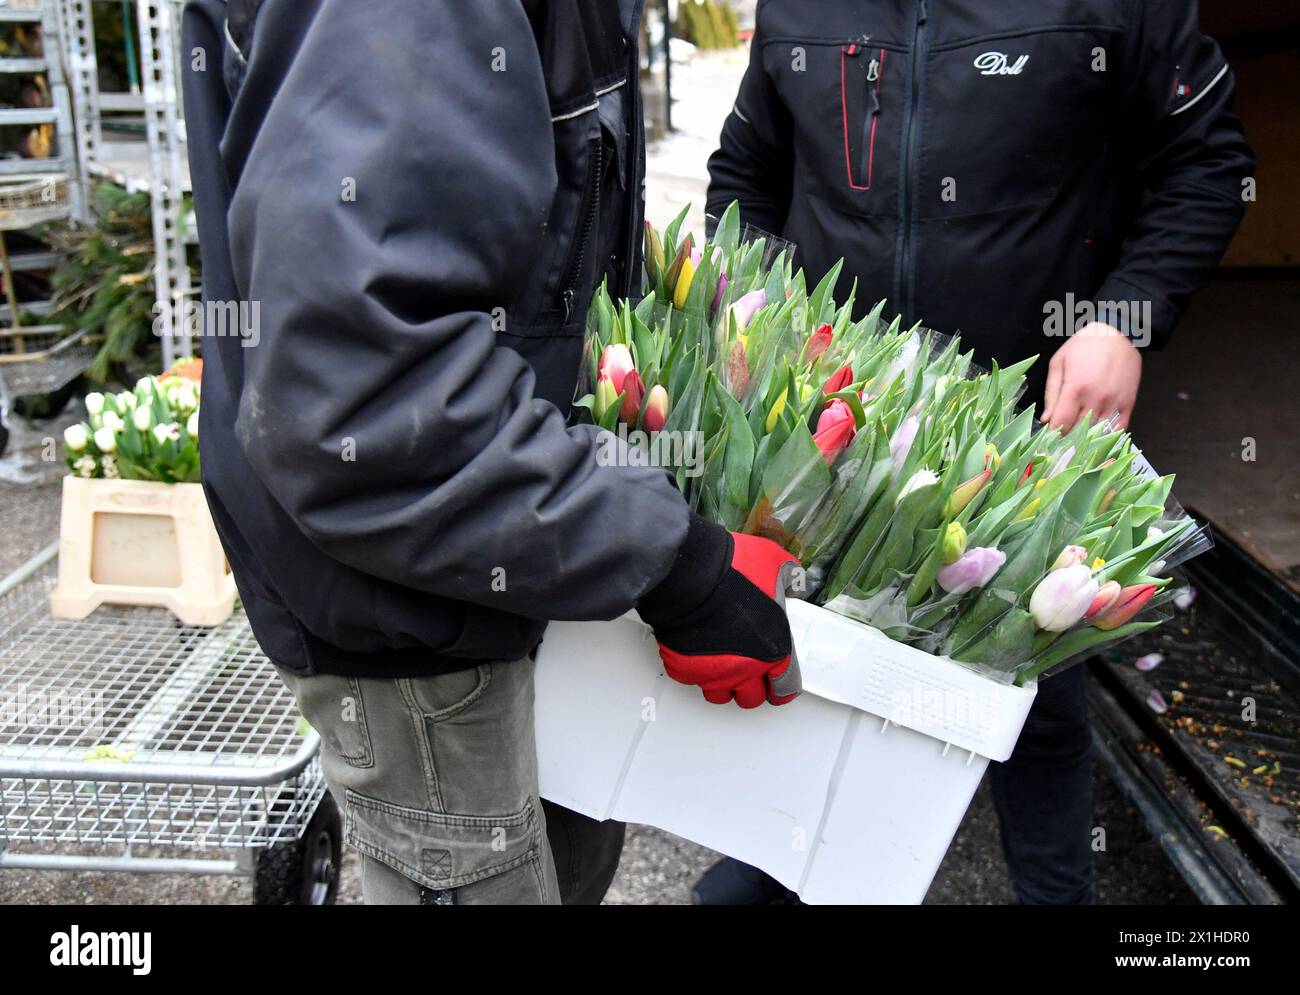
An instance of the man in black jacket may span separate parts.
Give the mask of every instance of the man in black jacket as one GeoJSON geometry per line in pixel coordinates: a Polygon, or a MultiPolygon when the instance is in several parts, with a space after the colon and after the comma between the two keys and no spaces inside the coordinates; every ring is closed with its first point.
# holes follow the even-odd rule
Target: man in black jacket
{"type": "MultiPolygon", "coordinates": [[[[1143,348],[1165,344],[1190,295],[1216,265],[1242,215],[1253,159],[1231,108],[1233,76],[1216,44],[1198,32],[1196,3],[1185,0],[1011,0],[994,4],[954,0],[760,0],[749,66],[710,167],[708,207],[713,216],[737,199],[744,221],[792,240],[812,282],[844,256],[840,295],[856,280],[859,306],[886,296],[906,321],[960,334],[984,364],[1042,355],[1026,400],[1043,405],[1042,421],[1066,428],[1088,411],[1127,422],[1136,400],[1143,348]]],[[[1081,666],[1045,682],[1013,758],[991,769],[991,782],[1017,898],[1026,903],[1092,902],[1090,759],[1081,666]]],[[[697,886],[701,902],[757,901],[771,893],[771,882],[726,861],[697,886]]]]}
{"type": "Polygon", "coordinates": [[[611,619],[634,607],[654,629],[670,673],[719,702],[784,704],[799,691],[788,624],[776,598],[787,555],[769,541],[735,536],[693,517],[665,473],[625,460],[597,459],[597,431],[564,425],[582,354],[586,302],[602,278],[621,296],[638,280],[644,158],[635,46],[640,0],[385,0],[191,0],[184,13],[185,113],[204,270],[203,470],[206,494],[253,630],[321,737],[325,777],[347,815],[349,844],[361,853],[367,901],[437,904],[600,900],[616,868],[624,827],[591,821],[538,799],[531,658],[549,619],[611,619]]]}

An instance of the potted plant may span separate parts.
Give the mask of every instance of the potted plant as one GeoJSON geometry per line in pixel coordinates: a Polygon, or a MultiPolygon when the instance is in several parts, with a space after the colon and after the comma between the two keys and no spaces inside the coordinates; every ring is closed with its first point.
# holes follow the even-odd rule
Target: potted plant
{"type": "Polygon", "coordinates": [[[87,420],[64,431],[66,461],[72,473],[64,480],[61,517],[59,579],[51,598],[52,615],[61,618],[82,619],[102,604],[156,605],[169,608],[183,623],[214,626],[228,619],[233,609],[236,591],[200,485],[198,409],[200,400],[201,360],[183,360],[161,377],[144,377],[129,391],[86,395],[87,420]]]}

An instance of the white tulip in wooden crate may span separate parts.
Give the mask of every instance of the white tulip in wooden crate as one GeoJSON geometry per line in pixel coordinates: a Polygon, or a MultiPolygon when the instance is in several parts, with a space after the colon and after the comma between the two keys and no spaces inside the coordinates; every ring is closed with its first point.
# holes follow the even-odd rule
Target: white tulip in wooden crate
{"type": "Polygon", "coordinates": [[[596,818],[651,824],[760,867],[810,903],[916,903],[922,900],[989,762],[1009,758],[1037,689],[999,683],[960,665],[890,640],[877,630],[807,603],[790,601],[788,607],[805,693],[789,705],[751,710],[708,704],[696,688],[677,684],[663,673],[651,630],[631,615],[610,622],[552,623],[538,654],[536,724],[542,794],[551,800],[596,818]]]}
{"type": "Polygon", "coordinates": [[[64,479],[61,516],[58,583],[51,597],[51,611],[56,618],[83,619],[101,604],[154,605],[168,608],[185,624],[212,626],[225,621],[232,614],[236,590],[200,484],[113,479],[83,479],[71,475],[64,479]]]}

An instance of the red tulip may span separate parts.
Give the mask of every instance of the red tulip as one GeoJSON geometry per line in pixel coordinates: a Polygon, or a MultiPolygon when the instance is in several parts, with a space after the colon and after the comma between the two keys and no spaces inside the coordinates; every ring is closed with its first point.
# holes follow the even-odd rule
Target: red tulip
{"type": "Polygon", "coordinates": [[[851,365],[846,364],[833,373],[824,385],[823,392],[829,395],[846,389],[853,379],[853,371],[851,365]]]}
{"type": "Polygon", "coordinates": [[[828,464],[833,464],[835,459],[851,442],[856,432],[856,425],[852,411],[843,400],[833,400],[821,413],[813,439],[815,444],[828,464]]]}
{"type": "Polygon", "coordinates": [[[628,373],[634,370],[634,366],[631,354],[627,346],[620,343],[612,343],[604,348],[598,366],[598,379],[608,379],[611,383],[616,394],[623,391],[624,381],[628,373]]]}
{"type": "Polygon", "coordinates": [[[823,354],[830,346],[833,335],[832,325],[824,324],[809,336],[805,347],[803,359],[805,363],[813,362],[823,354]]]}
{"type": "Polygon", "coordinates": [[[1094,627],[1107,631],[1115,629],[1132,619],[1153,597],[1157,589],[1155,584],[1140,584],[1123,588],[1114,602],[1108,607],[1100,611],[1091,621],[1094,627]]]}
{"type": "Polygon", "coordinates": [[[1018,487],[1025,483],[1031,476],[1034,466],[1032,459],[1027,464],[1024,471],[1018,481],[1016,486],[1018,487]]]}
{"type": "Polygon", "coordinates": [[[669,401],[666,389],[661,384],[656,384],[649,390],[642,418],[643,427],[646,431],[653,432],[662,430],[666,422],[668,413],[669,401]]]}
{"type": "Polygon", "coordinates": [[[630,427],[635,427],[645,393],[645,386],[638,372],[634,369],[627,373],[623,386],[623,399],[620,409],[620,420],[630,427]]]}

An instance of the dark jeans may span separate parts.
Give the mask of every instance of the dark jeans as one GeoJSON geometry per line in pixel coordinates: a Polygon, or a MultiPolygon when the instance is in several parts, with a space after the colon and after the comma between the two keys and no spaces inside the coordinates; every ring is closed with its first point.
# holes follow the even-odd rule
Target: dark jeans
{"type": "Polygon", "coordinates": [[[1056,905],[1095,903],[1095,885],[1091,844],[1093,822],[1091,779],[1091,741],[1084,693],[1086,662],[1042,682],[1021,736],[1011,757],[1005,763],[989,765],[989,775],[994,805],[1000,821],[1003,846],[1017,901],[1023,904],[1056,905]]]}

